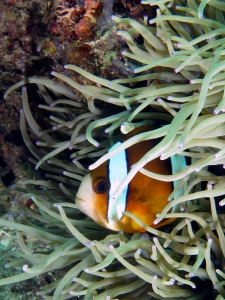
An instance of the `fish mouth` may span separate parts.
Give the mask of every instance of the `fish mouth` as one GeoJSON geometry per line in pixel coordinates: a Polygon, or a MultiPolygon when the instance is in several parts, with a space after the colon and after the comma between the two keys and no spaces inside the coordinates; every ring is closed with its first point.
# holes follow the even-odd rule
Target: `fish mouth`
{"type": "Polygon", "coordinates": [[[76,197],[75,199],[75,203],[76,201],[80,201],[84,202],[84,200],[78,197],[76,197]]]}

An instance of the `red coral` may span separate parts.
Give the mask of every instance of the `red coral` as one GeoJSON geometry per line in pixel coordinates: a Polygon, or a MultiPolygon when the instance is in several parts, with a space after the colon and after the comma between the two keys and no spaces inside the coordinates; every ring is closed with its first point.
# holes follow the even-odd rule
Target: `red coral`
{"type": "Polygon", "coordinates": [[[15,4],[19,2],[21,0],[7,0],[6,3],[11,4],[15,4]]]}
{"type": "Polygon", "coordinates": [[[87,36],[91,34],[91,29],[93,29],[97,22],[98,10],[100,3],[98,0],[85,0],[85,5],[84,7],[86,11],[83,17],[76,26],[76,28],[78,36],[82,37],[83,36],[87,36]]]}
{"type": "MultiPolygon", "coordinates": [[[[93,30],[96,25],[98,21],[98,17],[101,15],[103,8],[102,2],[99,0],[84,0],[84,6],[79,6],[78,4],[74,5],[70,5],[69,3],[64,0],[59,2],[59,3],[56,9],[57,21],[58,26],[60,35],[64,35],[64,38],[76,38],[80,40],[88,40],[94,36],[94,32],[93,30]],[[68,34],[69,31],[69,36],[68,34]]],[[[52,28],[55,28],[53,24],[52,28]]]]}

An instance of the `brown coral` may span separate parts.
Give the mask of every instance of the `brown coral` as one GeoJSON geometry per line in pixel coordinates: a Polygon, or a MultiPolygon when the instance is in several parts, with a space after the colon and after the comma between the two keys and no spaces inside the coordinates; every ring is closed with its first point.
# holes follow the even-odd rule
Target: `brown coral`
{"type": "Polygon", "coordinates": [[[68,20],[66,21],[69,25],[74,24],[75,24],[75,21],[73,20],[76,16],[82,14],[84,11],[84,7],[82,10],[82,8],[78,6],[72,7],[67,7],[65,3],[65,1],[61,1],[61,3],[57,6],[58,20],[58,24],[63,24],[64,20],[68,20]]]}

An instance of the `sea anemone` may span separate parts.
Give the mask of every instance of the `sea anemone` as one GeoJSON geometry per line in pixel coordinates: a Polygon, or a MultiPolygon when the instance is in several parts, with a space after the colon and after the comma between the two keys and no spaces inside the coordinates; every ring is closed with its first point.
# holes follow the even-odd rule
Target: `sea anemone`
{"type": "MultiPolygon", "coordinates": [[[[0,224],[17,230],[18,241],[21,248],[20,258],[13,260],[7,267],[29,261],[29,265],[24,263],[22,274],[0,280],[0,285],[16,282],[37,276],[51,270],[64,269],[64,276],[49,285],[43,286],[37,294],[46,299],[69,299],[75,296],[84,296],[84,299],[111,299],[117,296],[121,299],[173,299],[178,297],[184,299],[225,299],[225,276],[224,267],[225,248],[224,227],[224,214],[221,208],[225,203],[224,176],[220,175],[225,162],[225,116],[224,61],[225,23],[224,19],[225,3],[216,0],[196,2],[191,0],[170,2],[166,0],[156,1],[142,1],[143,4],[158,5],[156,18],[149,21],[156,26],[148,26],[146,17],[143,25],[134,20],[112,16],[113,21],[120,25],[129,27],[128,31],[116,31],[126,41],[130,51],[121,53],[136,65],[133,77],[109,81],[98,77],[76,66],[66,64],[64,69],[76,72],[92,81],[94,85],[80,85],[72,80],[69,76],[52,71],[53,76],[67,84],[61,84],[51,79],[36,77],[28,78],[29,84],[37,84],[41,100],[47,103],[40,105],[36,113],[43,126],[38,125],[29,105],[26,87],[22,87],[23,109],[21,113],[21,131],[26,144],[36,159],[30,159],[32,163],[48,172],[49,181],[28,180],[24,183],[41,186],[43,190],[30,188],[20,189],[38,206],[39,214],[21,206],[23,217],[21,223],[0,219],[0,224]],[[125,236],[122,232],[114,233],[101,228],[91,220],[82,216],[73,202],[78,186],[88,168],[93,169],[123,149],[141,141],[160,138],[160,142],[135,164],[114,195],[116,198],[138,171],[161,181],[176,181],[176,185],[165,208],[155,219],[155,225],[164,218],[177,218],[171,225],[162,229],[154,229],[141,222],[135,215],[125,212],[145,229],[147,233],[137,233],[125,236]],[[188,159],[188,167],[172,175],[161,175],[145,170],[146,163],[158,157],[163,160],[176,154],[184,156],[188,159]],[[134,136],[110,152],[106,152],[116,141],[120,135],[146,124],[160,124],[157,128],[134,136]],[[50,246],[50,253],[32,252],[25,244],[23,235],[34,236],[50,246]],[[136,44],[133,38],[136,34],[143,37],[143,45],[136,44]],[[30,132],[38,147],[34,146],[26,129],[26,120],[30,132]],[[79,101],[73,89],[80,92],[84,101],[79,101]],[[30,216],[35,222],[28,221],[30,216]],[[65,202],[66,197],[72,201],[65,202]]],[[[5,98],[14,89],[28,82],[24,80],[8,89],[5,98]]]]}

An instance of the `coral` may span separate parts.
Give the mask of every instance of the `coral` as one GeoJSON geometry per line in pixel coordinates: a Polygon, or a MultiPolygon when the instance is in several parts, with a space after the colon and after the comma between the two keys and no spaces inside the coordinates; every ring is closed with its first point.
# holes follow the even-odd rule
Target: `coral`
{"type": "Polygon", "coordinates": [[[136,20],[140,22],[144,21],[143,20],[143,16],[148,16],[148,18],[152,19],[155,15],[155,9],[151,9],[153,8],[150,6],[142,5],[142,1],[134,0],[115,0],[114,5],[115,9],[114,14],[123,16],[124,17],[128,17],[136,20]]]}
{"type": "Polygon", "coordinates": [[[69,20],[66,22],[70,25],[75,23],[72,19],[73,15],[74,13],[74,15],[78,13],[79,14],[81,13],[81,9],[78,7],[79,8],[73,7],[69,8],[65,6],[65,1],[61,1],[61,4],[58,4],[57,8],[56,8],[58,11],[58,23],[61,24],[62,24],[64,19],[65,19],[69,20]]]}
{"type": "MultiPolygon", "coordinates": [[[[36,43],[45,37],[47,33],[47,25],[42,22],[47,12],[47,1],[37,0],[31,0],[27,1],[21,0],[4,0],[0,2],[0,125],[0,213],[1,217],[8,217],[9,211],[17,213],[13,204],[16,193],[12,188],[13,184],[20,184],[27,177],[31,178],[37,176],[27,161],[27,158],[29,153],[26,148],[17,137],[20,137],[19,128],[19,110],[21,107],[21,92],[17,91],[10,95],[7,100],[3,100],[3,94],[11,85],[20,80],[29,67],[35,72],[40,70],[37,65],[33,60],[37,54],[36,49],[36,43]]],[[[5,277],[12,276],[12,269],[4,270],[3,265],[9,260],[9,256],[15,254],[18,248],[15,231],[1,227],[0,246],[1,258],[0,256],[1,270],[0,278],[5,277]]],[[[37,298],[32,292],[32,288],[37,289],[38,285],[36,280],[32,280],[25,283],[17,283],[14,287],[10,286],[0,287],[0,299],[19,299],[23,300],[27,299],[32,300],[37,298]]],[[[13,274],[20,271],[19,270],[13,270],[13,274]]]]}
{"type": "Polygon", "coordinates": [[[45,15],[47,4],[44,4],[43,1],[27,1],[27,3],[21,0],[16,1],[1,1],[0,4],[0,88],[1,101],[0,106],[0,121],[1,125],[0,134],[0,150],[1,154],[0,167],[0,182],[3,188],[8,187],[13,184],[15,179],[18,183],[26,172],[23,168],[22,162],[26,160],[27,153],[24,149],[19,139],[19,109],[21,106],[21,98],[18,92],[11,95],[6,101],[2,100],[3,92],[11,85],[18,81],[25,72],[26,68],[31,66],[35,69],[34,64],[30,56],[34,57],[36,53],[35,46],[36,41],[43,38],[43,29],[47,25],[40,24],[45,15]]]}
{"type": "MultiPolygon", "coordinates": [[[[172,9],[170,2],[152,0],[150,5],[158,5],[157,16],[149,22],[156,27],[148,26],[146,17],[143,25],[133,19],[113,16],[112,20],[118,24],[119,29],[130,27],[129,31],[120,30],[116,33],[128,44],[130,51],[123,51],[122,55],[133,62],[134,74],[129,78],[108,80],[97,76],[77,66],[66,64],[63,73],[53,71],[51,75],[66,84],[43,77],[29,77],[29,83],[38,85],[41,104],[35,111],[36,119],[32,113],[32,106],[28,99],[29,94],[25,85],[22,92],[23,108],[20,121],[21,133],[27,146],[35,158],[30,160],[37,169],[43,168],[49,181],[29,179],[23,183],[32,185],[20,190],[26,198],[30,197],[40,212],[30,210],[28,205],[19,205],[22,212],[16,221],[10,215],[10,220],[0,219],[0,225],[17,229],[17,238],[23,252],[20,258],[12,260],[6,267],[21,265],[24,270],[20,274],[0,280],[1,286],[59,270],[63,273],[54,272],[55,280],[36,293],[47,299],[68,299],[72,296],[84,296],[84,300],[93,299],[131,298],[152,299],[221,299],[225,298],[224,281],[225,276],[223,263],[225,255],[224,214],[225,194],[223,168],[225,164],[224,101],[224,3],[220,2],[220,10],[216,1],[196,3],[187,1],[181,6],[176,0],[172,9]],[[169,203],[156,218],[155,224],[164,218],[177,218],[170,226],[158,230],[145,225],[133,214],[123,213],[132,218],[147,231],[143,234],[125,235],[121,232],[113,233],[101,228],[91,220],[82,215],[73,202],[79,184],[88,168],[93,169],[118,152],[140,141],[160,138],[160,142],[136,163],[115,193],[115,198],[138,171],[161,181],[180,181],[169,197],[169,203]],[[161,175],[145,170],[145,164],[157,157],[165,159],[174,155],[186,156],[189,163],[185,169],[172,175],[161,175]],[[134,136],[111,151],[106,151],[123,135],[144,124],[157,124],[157,128],[134,136]],[[44,242],[46,249],[29,249],[23,236],[35,237],[44,242]],[[69,72],[75,72],[86,78],[88,84],[80,84],[72,80],[69,72]],[[143,42],[140,46],[132,37],[140,34],[143,42]],[[219,174],[214,174],[212,167],[216,167],[219,174]],[[26,122],[32,136],[27,133],[26,122]],[[33,139],[38,140],[34,146],[33,139]]],[[[5,97],[13,90],[28,82],[22,80],[6,92],[5,97]]]]}
{"type": "Polygon", "coordinates": [[[43,38],[43,30],[45,33],[44,27],[47,26],[40,22],[44,17],[47,5],[40,3],[35,2],[35,4],[31,1],[25,5],[23,1],[7,1],[6,5],[3,0],[0,4],[0,41],[1,39],[0,48],[0,60],[1,58],[0,68],[4,67],[8,72],[14,69],[14,72],[21,73],[21,71],[25,69],[25,64],[31,64],[28,58],[29,55],[34,55],[33,48],[38,39],[43,38]],[[35,15],[35,18],[31,18],[35,15]]]}
{"type": "Polygon", "coordinates": [[[68,7],[68,3],[67,5],[64,0],[61,1],[60,0],[56,9],[57,23],[59,27],[59,31],[67,32],[70,34],[67,36],[72,36],[76,37],[80,40],[90,40],[95,34],[94,28],[98,22],[98,18],[102,12],[102,5],[101,1],[97,0],[85,0],[83,4],[78,3],[75,5],[71,4],[71,7],[68,7]]]}
{"type": "MultiPolygon", "coordinates": [[[[90,72],[94,73],[101,77],[113,79],[114,78],[120,78],[124,75],[117,69],[117,65],[111,65],[111,57],[115,60],[122,60],[121,63],[126,63],[120,54],[121,49],[126,44],[114,35],[116,28],[110,17],[111,13],[121,14],[124,16],[129,16],[129,10],[119,2],[107,1],[96,2],[90,1],[70,1],[53,1],[51,8],[52,12],[55,12],[55,18],[51,19],[49,26],[51,34],[48,38],[42,41],[38,46],[41,56],[47,57],[54,61],[54,69],[58,71],[62,72],[62,63],[78,64],[90,72]],[[92,8],[93,4],[95,6],[99,5],[96,12],[92,8]],[[81,36],[77,35],[77,27],[81,36]],[[85,7],[88,7],[87,14],[85,12],[85,7]],[[90,30],[89,25],[94,26],[90,30]]],[[[135,18],[142,20],[143,14],[150,17],[152,8],[148,6],[138,5],[138,7],[136,2],[132,4],[137,11],[135,18]]],[[[79,78],[73,77],[74,80],[79,81],[79,78]]],[[[124,26],[125,31],[128,26],[124,26]]]]}

